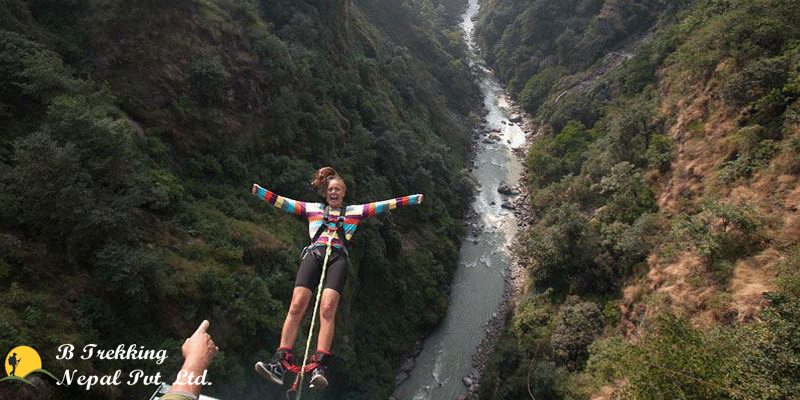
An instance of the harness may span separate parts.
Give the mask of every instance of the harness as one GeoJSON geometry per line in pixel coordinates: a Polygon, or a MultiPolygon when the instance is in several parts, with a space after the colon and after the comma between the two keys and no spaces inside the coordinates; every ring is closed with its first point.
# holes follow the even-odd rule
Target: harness
{"type": "MultiPolygon", "coordinates": [[[[339,214],[336,223],[336,231],[340,241],[342,250],[345,256],[349,256],[347,248],[347,239],[344,230],[345,211],[346,207],[342,206],[339,210],[339,214]]],[[[330,206],[326,206],[323,219],[323,222],[318,229],[312,239],[309,248],[314,247],[315,243],[322,233],[322,232],[328,228],[328,222],[330,218],[330,206]]]]}

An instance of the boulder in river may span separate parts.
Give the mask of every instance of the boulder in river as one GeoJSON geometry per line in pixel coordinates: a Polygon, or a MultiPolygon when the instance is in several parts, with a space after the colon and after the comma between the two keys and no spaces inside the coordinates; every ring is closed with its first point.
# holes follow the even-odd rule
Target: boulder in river
{"type": "Polygon", "coordinates": [[[499,193],[506,195],[518,195],[520,192],[516,189],[508,185],[508,184],[504,182],[499,185],[499,186],[497,190],[499,193]]]}

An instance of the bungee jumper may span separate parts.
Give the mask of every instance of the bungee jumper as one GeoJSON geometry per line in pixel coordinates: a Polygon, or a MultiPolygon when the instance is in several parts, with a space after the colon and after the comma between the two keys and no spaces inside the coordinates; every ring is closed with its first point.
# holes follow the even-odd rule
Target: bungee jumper
{"type": "Polygon", "coordinates": [[[286,371],[296,373],[297,377],[291,390],[296,390],[306,372],[311,374],[310,389],[322,389],[329,384],[323,372],[330,359],[336,311],[345,282],[348,255],[346,245],[352,237],[361,221],[376,214],[402,206],[419,204],[423,198],[422,193],[364,204],[344,206],[343,202],[346,191],[344,180],[332,167],[322,167],[316,173],[310,185],[325,199],[325,203],[302,202],[282,197],[254,183],[252,187],[253,195],[284,211],[307,219],[311,244],[303,249],[288,312],[282,328],[280,344],[270,362],[256,362],[255,371],[272,382],[282,386],[286,371]],[[309,304],[315,283],[318,288],[312,320],[302,364],[297,365],[292,351],[301,320],[309,304]],[[318,309],[320,320],[317,349],[307,364],[308,354],[318,309]]]}

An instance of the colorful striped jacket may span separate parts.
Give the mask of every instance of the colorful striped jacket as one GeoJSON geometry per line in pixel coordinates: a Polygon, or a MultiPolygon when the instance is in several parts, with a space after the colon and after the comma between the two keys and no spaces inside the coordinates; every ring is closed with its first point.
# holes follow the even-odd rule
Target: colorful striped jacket
{"type": "MultiPolygon", "coordinates": [[[[323,231],[314,244],[318,246],[326,246],[330,240],[332,247],[341,248],[341,241],[336,230],[336,223],[341,211],[337,209],[330,209],[328,220],[324,221],[326,204],[297,201],[280,196],[254,183],[252,192],[255,196],[284,211],[308,219],[309,225],[309,236],[312,240],[322,223],[326,223],[328,228],[323,231]]],[[[393,199],[363,204],[346,206],[343,224],[343,230],[347,241],[351,240],[359,223],[363,220],[378,213],[393,209],[399,206],[413,205],[421,203],[423,197],[422,193],[393,199]]]]}

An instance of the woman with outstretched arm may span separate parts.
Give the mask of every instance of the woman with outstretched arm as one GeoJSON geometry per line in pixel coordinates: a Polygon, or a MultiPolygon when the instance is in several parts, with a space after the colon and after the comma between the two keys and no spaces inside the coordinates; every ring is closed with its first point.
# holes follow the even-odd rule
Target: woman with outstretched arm
{"type": "Polygon", "coordinates": [[[312,297],[312,290],[319,282],[323,267],[325,249],[330,243],[331,251],[327,264],[325,280],[320,302],[320,329],[317,341],[317,350],[312,359],[312,363],[318,366],[311,371],[311,388],[323,389],[328,383],[324,375],[324,368],[329,357],[333,340],[335,316],[346,276],[347,258],[346,244],[352,237],[361,221],[376,214],[402,206],[419,204],[424,197],[421,193],[373,203],[344,206],[343,201],[346,191],[345,183],[332,167],[324,167],[317,171],[311,184],[325,200],[324,204],[298,201],[280,196],[256,184],[252,185],[252,193],[257,197],[284,211],[307,219],[312,243],[304,252],[297,274],[289,310],[282,328],[280,344],[271,362],[256,362],[255,370],[269,380],[282,386],[285,373],[293,364],[292,348],[298,332],[299,325],[312,297]]]}

